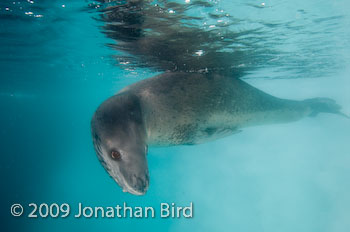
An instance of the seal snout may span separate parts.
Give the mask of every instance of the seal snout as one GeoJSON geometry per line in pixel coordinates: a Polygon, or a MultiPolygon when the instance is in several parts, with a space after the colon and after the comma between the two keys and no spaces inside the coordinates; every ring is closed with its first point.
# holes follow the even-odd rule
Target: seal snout
{"type": "Polygon", "coordinates": [[[128,192],[135,195],[143,195],[147,192],[149,184],[149,175],[147,174],[143,176],[138,176],[134,174],[135,175],[133,175],[129,177],[129,181],[125,182],[124,183],[123,191],[126,192],[128,192]]]}
{"type": "Polygon", "coordinates": [[[137,192],[138,195],[144,195],[148,189],[149,183],[149,175],[144,175],[143,177],[135,175],[132,178],[131,186],[133,190],[137,192]]]}

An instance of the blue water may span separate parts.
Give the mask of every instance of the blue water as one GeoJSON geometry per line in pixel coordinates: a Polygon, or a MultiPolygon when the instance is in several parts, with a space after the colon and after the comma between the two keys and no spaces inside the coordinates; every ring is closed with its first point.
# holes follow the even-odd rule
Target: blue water
{"type": "MultiPolygon", "coordinates": [[[[135,196],[122,192],[118,185],[108,175],[96,157],[90,134],[90,120],[99,104],[122,88],[137,81],[155,75],[154,71],[146,68],[122,69],[112,57],[116,52],[105,44],[114,42],[101,32],[103,22],[93,19],[99,16],[93,9],[87,9],[88,1],[1,1],[0,6],[0,84],[1,214],[1,231],[73,231],[77,230],[94,231],[224,231],[345,232],[350,230],[350,168],[350,120],[336,115],[322,114],[315,118],[306,118],[295,123],[270,125],[248,128],[241,133],[203,145],[156,148],[149,147],[148,159],[151,181],[147,195],[135,196]],[[193,218],[159,218],[159,211],[154,218],[75,218],[71,215],[66,218],[27,218],[30,211],[29,203],[56,203],[69,203],[75,211],[79,202],[89,206],[113,206],[125,202],[131,206],[153,206],[157,211],[161,202],[174,203],[179,206],[187,206],[193,201],[193,218]],[[24,205],[24,213],[20,218],[10,215],[10,206],[15,203],[24,205]]],[[[330,1],[292,1],[221,1],[212,1],[214,8],[199,10],[191,13],[203,16],[203,22],[211,23],[208,13],[223,10],[241,20],[233,29],[246,30],[257,28],[262,32],[263,44],[279,51],[268,63],[272,65],[256,64],[258,68],[243,77],[250,84],[274,96],[299,100],[314,97],[329,97],[341,104],[345,113],[350,114],[350,12],[350,5],[346,0],[330,1]]]]}

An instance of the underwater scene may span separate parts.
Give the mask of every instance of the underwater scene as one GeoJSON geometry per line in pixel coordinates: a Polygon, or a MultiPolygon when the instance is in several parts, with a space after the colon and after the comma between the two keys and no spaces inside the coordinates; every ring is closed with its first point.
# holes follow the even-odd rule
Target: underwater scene
{"type": "Polygon", "coordinates": [[[0,110],[1,231],[177,231],[191,231],[350,232],[350,2],[344,0],[296,1],[216,0],[25,0],[15,1],[1,0],[0,5],[0,110]]]}

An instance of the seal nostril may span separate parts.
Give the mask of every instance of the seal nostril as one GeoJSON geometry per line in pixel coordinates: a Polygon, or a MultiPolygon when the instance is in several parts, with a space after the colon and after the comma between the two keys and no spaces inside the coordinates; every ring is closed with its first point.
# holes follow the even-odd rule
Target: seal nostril
{"type": "Polygon", "coordinates": [[[147,183],[148,183],[146,179],[139,177],[135,175],[132,177],[133,187],[136,189],[141,192],[144,192],[145,191],[147,187],[147,183]]]}

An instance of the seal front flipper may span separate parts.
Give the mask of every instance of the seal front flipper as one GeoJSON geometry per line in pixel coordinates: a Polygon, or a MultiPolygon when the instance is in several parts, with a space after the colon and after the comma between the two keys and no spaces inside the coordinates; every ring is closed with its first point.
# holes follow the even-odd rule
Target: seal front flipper
{"type": "Polygon", "coordinates": [[[198,132],[195,137],[196,139],[192,143],[188,143],[185,145],[192,145],[199,144],[215,140],[225,137],[226,137],[233,134],[240,133],[242,130],[237,129],[236,127],[230,128],[210,127],[208,127],[204,129],[199,131],[198,132]]]}
{"type": "Polygon", "coordinates": [[[225,137],[229,135],[241,132],[241,130],[238,130],[236,127],[232,128],[221,128],[209,127],[202,131],[202,132],[208,136],[208,137],[215,138],[220,138],[225,137]]]}

